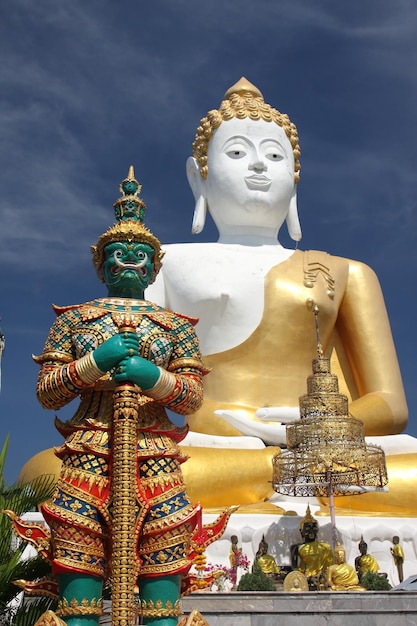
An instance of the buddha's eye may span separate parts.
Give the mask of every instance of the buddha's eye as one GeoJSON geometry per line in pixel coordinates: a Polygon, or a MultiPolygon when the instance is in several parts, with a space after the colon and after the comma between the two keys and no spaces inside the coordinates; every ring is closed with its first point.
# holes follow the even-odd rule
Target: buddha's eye
{"type": "Polygon", "coordinates": [[[272,161],[279,161],[283,159],[284,158],[282,154],[280,152],[274,151],[272,151],[265,154],[266,158],[272,161]]]}
{"type": "Polygon", "coordinates": [[[234,159],[238,159],[243,158],[246,154],[246,152],[240,148],[233,148],[227,151],[227,153],[228,157],[234,159]]]}

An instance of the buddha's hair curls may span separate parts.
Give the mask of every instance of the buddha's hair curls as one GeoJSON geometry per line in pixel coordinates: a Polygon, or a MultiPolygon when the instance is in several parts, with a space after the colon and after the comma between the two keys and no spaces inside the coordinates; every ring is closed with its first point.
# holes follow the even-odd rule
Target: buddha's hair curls
{"type": "Polygon", "coordinates": [[[298,184],[300,173],[300,151],[298,133],[295,124],[290,121],[288,115],[282,113],[265,102],[262,93],[244,77],[227,91],[219,108],[209,111],[205,118],[201,118],[193,144],[193,154],[200,166],[200,174],[204,180],[208,176],[207,155],[209,142],[214,132],[222,122],[233,118],[242,119],[263,120],[267,122],[273,122],[282,127],[288,138],[292,147],[294,158],[294,182],[298,184]]]}

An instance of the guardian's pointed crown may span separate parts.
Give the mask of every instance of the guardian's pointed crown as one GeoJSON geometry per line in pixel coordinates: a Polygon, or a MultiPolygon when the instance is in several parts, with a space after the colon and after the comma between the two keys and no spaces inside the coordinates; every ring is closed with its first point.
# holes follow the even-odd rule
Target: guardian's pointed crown
{"type": "Polygon", "coordinates": [[[104,282],[102,267],[105,258],[104,250],[107,245],[114,242],[127,242],[148,243],[154,250],[154,269],[150,283],[154,281],[161,267],[161,262],[163,255],[160,242],[143,223],[146,209],[146,205],[140,197],[141,186],[135,177],[133,166],[130,166],[127,177],[120,183],[119,190],[122,195],[113,205],[116,220],[116,224],[111,227],[103,234],[99,238],[95,246],[91,246],[93,262],[100,280],[104,282]]]}

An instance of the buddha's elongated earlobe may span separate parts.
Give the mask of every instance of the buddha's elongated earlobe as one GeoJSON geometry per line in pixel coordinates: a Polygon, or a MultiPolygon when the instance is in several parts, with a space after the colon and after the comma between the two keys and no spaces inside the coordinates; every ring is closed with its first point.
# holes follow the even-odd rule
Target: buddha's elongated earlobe
{"type": "Polygon", "coordinates": [[[207,203],[206,198],[201,195],[196,200],[193,218],[192,227],[192,234],[197,234],[201,233],[204,227],[206,218],[207,207],[207,203]]]}
{"type": "Polygon", "coordinates": [[[286,220],[288,231],[290,236],[293,240],[297,242],[301,240],[302,234],[298,215],[297,202],[297,197],[296,188],[294,188],[293,194],[291,198],[288,212],[286,220]]]}
{"type": "Polygon", "coordinates": [[[205,224],[207,209],[207,200],[204,193],[204,182],[201,176],[198,161],[193,157],[188,157],[186,164],[186,168],[187,178],[195,199],[195,206],[192,227],[192,234],[199,234],[203,229],[205,224]]]}

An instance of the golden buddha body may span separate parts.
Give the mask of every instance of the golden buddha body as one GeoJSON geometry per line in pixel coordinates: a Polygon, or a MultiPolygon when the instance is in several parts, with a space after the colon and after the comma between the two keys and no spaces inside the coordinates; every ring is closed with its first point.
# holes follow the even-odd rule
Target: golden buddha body
{"type": "Polygon", "coordinates": [[[334,558],[335,556],[335,564],[330,566],[327,571],[327,580],[329,588],[336,591],[356,591],[365,590],[359,584],[359,578],[353,567],[345,561],[345,551],[342,545],[338,544],[335,549],[334,558]]]}
{"type": "Polygon", "coordinates": [[[280,569],[276,562],[274,557],[268,553],[268,544],[263,537],[259,545],[258,550],[255,557],[255,560],[259,565],[263,573],[272,576],[279,575],[280,569]]]}
{"type": "Polygon", "coordinates": [[[368,553],[368,546],[366,542],[362,538],[358,546],[359,548],[360,554],[355,560],[355,567],[360,580],[368,571],[375,574],[379,572],[379,565],[376,559],[373,555],[368,553]]]}
{"type": "MultiPolygon", "coordinates": [[[[193,231],[201,232],[208,210],[220,231],[218,243],[176,244],[166,246],[163,270],[149,291],[151,299],[162,305],[200,319],[197,330],[205,362],[213,370],[204,382],[204,401],[200,410],[187,419],[192,431],[209,435],[209,445],[226,436],[231,450],[212,450],[210,473],[206,469],[204,448],[188,448],[191,460],[185,470],[185,478],[194,482],[191,492],[208,506],[236,503],[238,494],[242,503],[270,496],[271,459],[278,449],[240,450],[239,435],[251,436],[268,445],[285,446],[285,423],[299,418],[298,399],[303,394],[316,346],[314,328],[305,300],[312,299],[319,305],[321,339],[325,355],[332,358],[332,371],[339,376],[340,391],[348,396],[350,414],[364,422],[366,436],[376,437],[401,433],[407,422],[407,407],[389,322],[379,282],[374,272],[362,263],[316,251],[287,250],[280,245],[276,235],[285,220],[292,238],[297,241],[302,237],[297,211],[296,190],[299,174],[299,149],[297,131],[288,118],[265,103],[262,94],[243,78],[227,92],[219,110],[210,111],[201,121],[187,166],[188,178],[196,200],[193,231]],[[236,494],[234,476],[244,476],[244,493],[236,494]],[[262,470],[255,460],[259,456],[262,470]]],[[[403,438],[398,453],[387,457],[391,494],[372,494],[350,499],[349,507],[367,511],[406,515],[415,514],[414,499],[405,497],[408,486],[404,476],[416,462],[416,445],[402,454],[403,438]]],[[[204,439],[187,438],[185,444],[204,446],[204,439]]],[[[340,499],[336,499],[336,506],[346,506],[340,499]]]]}
{"type": "Polygon", "coordinates": [[[319,580],[326,572],[329,566],[333,565],[333,553],[330,545],[317,539],[318,531],[318,524],[316,519],[311,514],[308,506],[306,514],[300,525],[300,531],[304,542],[297,547],[299,564],[297,569],[302,572],[309,580],[310,588],[318,588],[319,580]]]}
{"type": "Polygon", "coordinates": [[[316,540],[309,542],[301,545],[298,550],[300,560],[300,564],[299,568],[301,572],[305,574],[308,578],[313,577],[317,577],[321,574],[323,570],[326,570],[329,564],[333,562],[330,545],[316,540]]]}
{"type": "Polygon", "coordinates": [[[404,558],[405,558],[403,549],[399,542],[399,538],[397,535],[392,537],[393,546],[390,550],[394,560],[395,566],[396,566],[400,583],[402,582],[404,577],[403,572],[403,568],[404,558]]]}

